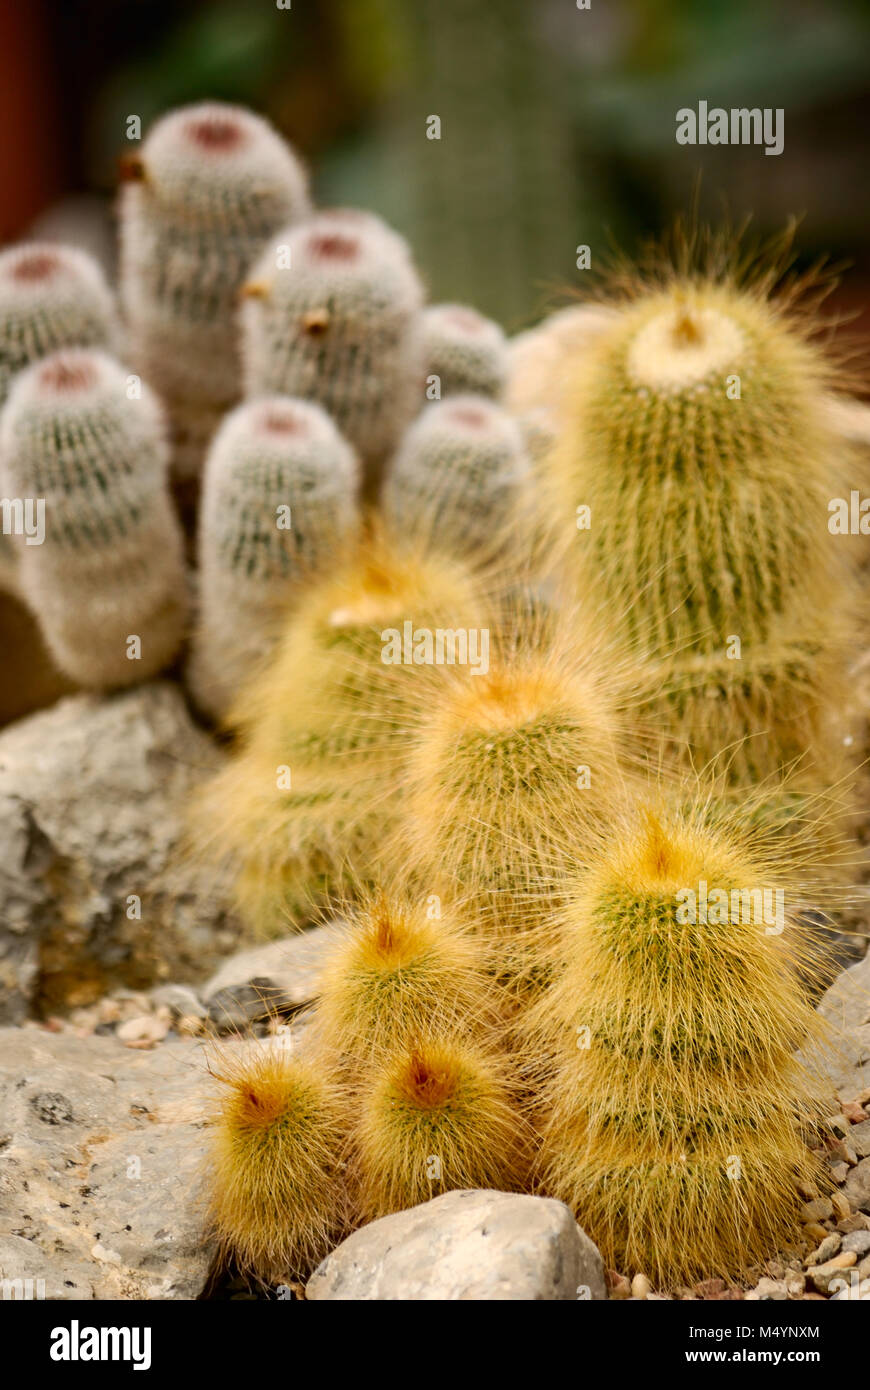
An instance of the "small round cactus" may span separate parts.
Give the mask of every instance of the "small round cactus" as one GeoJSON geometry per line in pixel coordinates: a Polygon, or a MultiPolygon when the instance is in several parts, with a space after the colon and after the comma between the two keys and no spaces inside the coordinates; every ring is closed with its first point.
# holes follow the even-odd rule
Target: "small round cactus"
{"type": "Polygon", "coordinates": [[[421,1037],[464,1035],[494,1021],[480,942],[468,934],[449,911],[432,916],[431,905],[402,891],[380,891],[369,894],[352,910],[346,934],[325,965],[321,977],[316,1022],[330,1048],[358,1064],[369,1064],[388,1052],[410,1047],[421,1037]]]}
{"type": "Polygon", "coordinates": [[[508,343],[509,362],[504,404],[512,413],[521,414],[542,410],[552,417],[553,427],[558,429],[558,417],[562,405],[569,402],[572,388],[570,377],[563,371],[566,354],[574,361],[612,324],[617,310],[604,304],[589,303],[570,306],[552,313],[539,324],[511,338],[508,343]]]}
{"type": "Polygon", "coordinates": [[[244,1273],[267,1284],[306,1277],[340,1237],[347,1212],[341,1167],[346,1130],[343,1096],[325,1061],[292,1057],[277,1044],[249,1046],[237,1056],[218,1057],[213,1073],[225,1088],[214,1130],[208,1170],[211,1221],[224,1258],[232,1257],[244,1273]]]}
{"type": "Polygon", "coordinates": [[[180,530],[166,487],[167,451],[162,413],[152,393],[115,361],[97,350],[67,349],[36,363],[17,377],[4,412],[0,440],[6,479],[14,495],[44,508],[44,537],[17,539],[20,592],[40,623],[48,648],[61,671],[80,685],[99,688],[126,685],[158,672],[172,660],[184,635],[187,599],[180,530]]]}
{"type": "Polygon", "coordinates": [[[457,1039],[426,1040],[382,1060],[374,1068],[360,1098],[360,1117],[352,1135],[352,1146],[356,1150],[358,1174],[356,1198],[363,1218],[369,1220],[417,1205],[445,1191],[467,1188],[514,1189],[521,1181],[524,1168],[523,1125],[505,1062],[493,1053],[457,1039]]]}
{"type": "Polygon", "coordinates": [[[176,404],[183,410],[179,459],[188,471],[198,468],[197,441],[207,443],[209,413],[215,427],[221,413],[239,398],[240,367],[237,336],[238,292],[252,263],[278,228],[309,215],[306,177],[294,153],[265,121],[243,108],[219,103],[206,103],[177,109],[154,124],[138,152],[125,160],[121,170],[126,180],[121,203],[121,292],[133,364],[160,393],[172,412],[176,404]],[[191,431],[192,411],[196,411],[197,428],[191,431]]]}
{"type": "Polygon", "coordinates": [[[76,346],[114,349],[118,330],[113,298],[99,265],[84,252],[65,245],[36,242],[13,247],[0,253],[0,406],[6,400],[14,375],[29,365],[61,348],[76,346]]]}
{"type": "Polygon", "coordinates": [[[530,462],[521,426],[497,405],[480,396],[460,395],[427,406],[405,435],[390,465],[383,489],[383,508],[386,519],[398,535],[415,537],[468,560],[492,558],[514,540],[510,530],[523,519],[523,501],[529,507],[530,462]]]}
{"type": "Polygon", "coordinates": [[[745,832],[707,824],[706,809],[681,811],[639,804],[617,823],[611,840],[576,884],[555,924],[549,988],[525,1018],[527,1052],[553,1068],[539,1095],[542,1135],[539,1165],[540,1190],[567,1202],[613,1268],[644,1272],[665,1289],[715,1273],[732,1279],[798,1234],[799,1201],[794,1180],[821,1181],[821,1172],[798,1127],[817,1116],[817,1082],[795,1058],[796,1049],[824,1033],[806,992],[806,977],[819,973],[820,953],[809,950],[795,915],[799,905],[782,879],[778,881],[745,832]]]}
{"type": "Polygon", "coordinates": [[[245,287],[242,315],[245,395],[279,393],[317,401],[331,415],[374,477],[404,428],[417,411],[423,398],[420,312],[424,295],[406,243],[375,215],[348,210],[320,213],[304,225],[280,232],[262,254],[245,287]]]}
{"type": "Polygon", "coordinates": [[[204,474],[199,528],[200,600],[189,678],[200,707],[217,718],[225,714],[240,687],[262,663],[303,583],[310,582],[355,542],[359,519],[357,501],[359,470],[355,455],[319,406],[285,397],[271,397],[241,405],[224,420],[208,456],[204,474]]]}
{"type": "Polygon", "coordinates": [[[503,392],[507,376],[508,358],[506,339],[501,326],[466,306],[454,304],[437,304],[424,309],[421,322],[427,395],[433,385],[432,378],[437,378],[438,395],[429,397],[435,400],[458,394],[474,394],[499,399],[503,392]]]}

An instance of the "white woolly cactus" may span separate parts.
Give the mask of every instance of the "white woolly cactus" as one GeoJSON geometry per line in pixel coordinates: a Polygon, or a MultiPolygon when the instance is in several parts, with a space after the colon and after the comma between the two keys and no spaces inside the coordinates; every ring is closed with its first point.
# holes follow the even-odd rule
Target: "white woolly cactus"
{"type": "Polygon", "coordinates": [[[113,298],[99,265],[83,251],[65,245],[37,242],[15,246],[0,253],[0,405],[5,401],[15,374],[59,348],[73,346],[113,348],[116,342],[117,324],[113,298]]]}
{"type": "Polygon", "coordinates": [[[199,546],[201,589],[199,626],[195,635],[189,677],[199,705],[215,717],[224,714],[242,682],[271,649],[276,623],[280,623],[301,583],[336,561],[350,535],[355,539],[359,520],[358,504],[359,468],[356,457],[324,411],[317,405],[285,397],[268,397],[238,406],[223,422],[207,458],[200,515],[199,546]]]}
{"type": "Polygon", "coordinates": [[[303,226],[282,231],[265,250],[245,287],[242,315],[245,395],[252,396],[274,392],[311,399],[324,406],[374,475],[415,413],[423,397],[420,322],[423,291],[406,242],[373,214],[349,210],[323,212],[303,226]]]}
{"type": "Polygon", "coordinates": [[[383,508],[388,521],[398,534],[418,537],[450,553],[470,559],[493,553],[500,547],[512,522],[519,519],[518,505],[530,480],[530,464],[524,433],[519,423],[493,402],[481,396],[462,395],[428,405],[407,432],[390,467],[383,491],[383,508]]]}
{"type": "Polygon", "coordinates": [[[31,544],[17,538],[20,592],[37,617],[52,656],[63,673],[81,685],[100,688],[126,685],[158,672],[173,658],[183,635],[186,605],[181,532],[169,498],[166,475],[167,453],[162,412],[147,387],[131,398],[127,370],[100,350],[64,349],[25,370],[15,381],[1,422],[0,446],[8,488],[15,496],[43,507],[44,535],[31,544]]]}
{"type": "Polygon", "coordinates": [[[215,102],[180,108],[160,120],[149,133],[139,153],[125,162],[126,185],[121,203],[121,287],[133,362],[173,409],[177,402],[187,410],[176,468],[195,469],[199,449],[207,441],[209,411],[216,417],[237,399],[240,370],[236,330],[237,294],[252,263],[278,228],[309,215],[306,176],[294,153],[265,121],[245,109],[215,102]]]}
{"type": "Polygon", "coordinates": [[[508,368],[508,353],[505,335],[500,325],[466,306],[455,304],[439,304],[428,307],[421,316],[427,386],[433,376],[438,378],[441,398],[451,395],[469,393],[482,394],[499,400],[505,387],[508,368]]]}

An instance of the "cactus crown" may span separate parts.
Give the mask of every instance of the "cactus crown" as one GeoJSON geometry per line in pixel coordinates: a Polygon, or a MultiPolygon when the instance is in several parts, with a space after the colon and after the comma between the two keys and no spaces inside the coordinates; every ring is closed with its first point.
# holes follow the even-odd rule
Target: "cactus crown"
{"type": "Polygon", "coordinates": [[[44,357],[58,349],[73,346],[111,348],[118,334],[113,298],[98,264],[84,252],[71,247],[50,243],[30,243],[0,252],[0,404],[5,399],[12,377],[38,358],[44,357]]]}
{"type": "Polygon", "coordinates": [[[307,207],[307,179],[293,152],[266,121],[244,108],[224,103],[203,103],[178,109],[158,120],[149,131],[138,155],[126,168],[131,190],[141,187],[150,202],[159,207],[162,217],[190,226],[229,221],[263,228],[265,236],[272,232],[276,223],[307,207]]]}

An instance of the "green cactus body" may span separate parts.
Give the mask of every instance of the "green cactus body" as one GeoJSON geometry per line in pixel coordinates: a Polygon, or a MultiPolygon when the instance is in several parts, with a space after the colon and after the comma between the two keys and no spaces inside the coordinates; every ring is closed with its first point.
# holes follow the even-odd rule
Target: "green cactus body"
{"type": "Polygon", "coordinates": [[[825,640],[831,661],[800,664],[801,690],[791,674],[790,653],[799,649],[808,620],[848,610],[852,599],[845,554],[825,530],[829,499],[837,493],[838,444],[825,412],[826,366],[812,347],[759,295],[722,284],[680,284],[638,297],[594,341],[564,352],[562,430],[545,459],[545,507],[554,541],[583,594],[608,604],[643,651],[671,670],[662,683],[661,718],[684,734],[698,764],[722,750],[728,739],[758,736],[755,757],[767,775],[779,771],[792,753],[796,700],[811,708],[836,694],[819,683],[837,665],[840,619],[825,640]],[[727,722],[710,728],[705,660],[721,666],[728,658],[735,671],[725,685],[740,697],[729,704],[727,722]],[[683,691],[692,672],[698,673],[697,723],[689,720],[683,691]],[[771,675],[782,670],[781,691],[771,675]]]}
{"type": "Polygon", "coordinates": [[[369,1220],[422,1203],[444,1191],[466,1188],[509,1189],[517,1185],[522,1169],[522,1125],[503,1060],[462,1040],[426,1040],[408,1050],[399,1050],[375,1064],[361,1097],[359,1121],[352,1136],[358,1168],[358,1203],[364,1218],[369,1220]]]}
{"type": "Polygon", "coordinates": [[[97,350],[67,349],[31,366],[16,379],[3,417],[1,446],[8,485],[19,497],[44,502],[45,535],[42,544],[17,543],[21,594],[38,619],[50,651],[63,673],[84,686],[107,687],[132,683],[161,670],[174,656],[184,633],[187,602],[180,529],[170,502],[166,477],[167,455],[162,412],[152,394],[115,361],[97,350]],[[129,397],[131,379],[142,394],[129,397]],[[128,643],[138,637],[140,652],[128,643]]]}
{"type": "Polygon", "coordinates": [[[436,377],[439,394],[432,399],[467,393],[500,399],[505,387],[508,365],[507,345],[504,333],[499,325],[466,306],[451,304],[437,304],[424,309],[421,322],[427,395],[432,388],[431,378],[436,377]]]}
{"type": "Polygon", "coordinates": [[[0,406],[6,400],[14,376],[33,362],[61,348],[75,346],[114,349],[118,330],[113,298],[98,264],[88,254],[71,247],[50,243],[28,243],[0,252],[0,406]]]}
{"type": "Polygon", "coordinates": [[[244,109],[215,102],[181,108],[160,120],[150,131],[138,155],[128,162],[129,181],[123,192],[121,211],[121,291],[133,364],[160,393],[171,410],[179,408],[180,451],[175,467],[189,473],[202,464],[196,441],[204,445],[222,413],[239,398],[240,366],[236,326],[239,290],[253,262],[277,229],[309,215],[306,177],[293,152],[265,121],[244,109]]]}
{"type": "Polygon", "coordinates": [[[534,620],[517,639],[498,644],[490,655],[487,672],[464,670],[438,672],[438,682],[422,702],[410,742],[405,775],[407,814],[398,831],[398,853],[417,866],[425,892],[457,894],[472,908],[479,924],[502,939],[523,933],[553,911],[560,899],[566,836],[592,853],[624,784],[632,782],[639,753],[637,724],[629,728],[618,660],[607,666],[601,641],[591,632],[574,646],[575,635],[534,620]]]}
{"type": "Polygon", "coordinates": [[[280,393],[317,401],[331,416],[374,476],[422,401],[422,343],[419,328],[423,291],[406,243],[372,214],[345,210],[321,213],[304,225],[279,233],[251,272],[242,313],[245,395],[280,393]]]}
{"type": "Polygon", "coordinates": [[[745,845],[704,827],[701,817],[632,813],[568,899],[557,925],[549,989],[524,1022],[531,1054],[550,1057],[553,1070],[540,1095],[542,1138],[539,1175],[543,1192],[566,1200],[614,1268],[644,1271],[663,1289],[715,1273],[730,1279],[798,1235],[799,1204],[793,1180],[820,1181],[818,1166],[798,1130],[816,1114],[815,1082],[794,1059],[796,1049],[821,1033],[798,973],[808,966],[801,934],[783,897],[776,909],[773,883],[745,845]]]}
{"type": "Polygon", "coordinates": [[[335,1078],[325,1063],[291,1057],[281,1048],[259,1045],[224,1060],[218,1055],[214,1074],[226,1087],[212,1135],[208,1175],[211,1224],[225,1258],[233,1257],[247,1276],[273,1284],[289,1278],[304,1278],[340,1237],[347,1216],[340,1161],[346,1134],[345,1105],[335,1078]]]}
{"type": "Polygon", "coordinates": [[[406,752],[409,714],[420,697],[422,674],[418,666],[385,662],[385,631],[402,629],[406,621],[433,628],[461,628],[479,621],[480,605],[475,586],[464,567],[445,559],[396,550],[379,538],[366,539],[336,569],[305,589],[289,619],[269,665],[241,694],[230,717],[242,736],[240,751],[205,794],[202,822],[238,869],[238,900],[245,917],[257,931],[268,934],[286,927],[288,913],[312,910],[324,888],[337,888],[345,870],[362,882],[370,882],[398,808],[397,783],[406,752]]]}
{"type": "Polygon", "coordinates": [[[396,534],[414,536],[468,560],[484,560],[493,557],[515,542],[515,530],[523,519],[523,502],[529,507],[530,463],[521,426],[497,405],[479,396],[462,395],[429,405],[409,428],[390,466],[383,490],[383,511],[396,534]]]}
{"type": "Polygon", "coordinates": [[[189,677],[201,707],[216,716],[224,715],[240,686],[262,665],[302,584],[312,580],[356,542],[359,517],[357,502],[359,470],[356,458],[327,415],[315,404],[273,396],[239,406],[222,424],[206,462],[199,530],[200,602],[189,677]]]}

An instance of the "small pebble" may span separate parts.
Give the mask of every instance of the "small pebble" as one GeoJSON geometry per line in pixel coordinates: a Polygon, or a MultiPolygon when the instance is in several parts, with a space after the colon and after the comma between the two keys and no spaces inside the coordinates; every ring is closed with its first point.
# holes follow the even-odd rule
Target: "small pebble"
{"type": "Polygon", "coordinates": [[[164,1039],[169,1029],[169,1020],[154,1014],[147,1014],[129,1019],[119,1025],[115,1035],[126,1047],[148,1049],[164,1039]]]}
{"type": "Polygon", "coordinates": [[[857,1255],[850,1251],[841,1253],[824,1265],[808,1270],[807,1277],[817,1292],[827,1295],[831,1281],[842,1274],[844,1270],[848,1270],[857,1264],[857,1255]]]}
{"type": "Polygon", "coordinates": [[[839,1220],[837,1223],[837,1229],[843,1234],[847,1234],[859,1231],[870,1230],[870,1219],[863,1212],[854,1212],[847,1217],[839,1220]]]}
{"type": "Polygon", "coordinates": [[[627,1277],[619,1274],[615,1271],[608,1271],[607,1276],[607,1281],[609,1289],[609,1298],[613,1300],[628,1300],[631,1294],[631,1284],[627,1277]]]}
{"type": "Polygon", "coordinates": [[[831,1195],[831,1200],[835,1216],[838,1221],[847,1218],[851,1213],[850,1203],[843,1193],[836,1191],[831,1195]]]}
{"type": "Polygon", "coordinates": [[[810,1222],[804,1226],[804,1233],[808,1240],[810,1250],[816,1247],[821,1241],[825,1239],[828,1233],[827,1229],[817,1222],[810,1222]]]}
{"type": "Polygon", "coordinates": [[[852,1125],[860,1123],[866,1119],[862,1105],[856,1100],[852,1100],[843,1103],[843,1113],[852,1125]]]}
{"type": "Polygon", "coordinates": [[[826,1236],[817,1248],[806,1260],[807,1266],[818,1266],[822,1265],[839,1253],[842,1242],[842,1236],[835,1232],[826,1236]]]}
{"type": "Polygon", "coordinates": [[[791,1272],[786,1276],[785,1283],[789,1297],[794,1298],[798,1298],[804,1295],[806,1284],[805,1276],[801,1273],[791,1272]]]}
{"type": "MultiPolygon", "coordinates": [[[[834,1181],[839,1184],[843,1183],[848,1175],[849,1169],[849,1165],[843,1161],[838,1161],[834,1163],[829,1163],[829,1170],[834,1181]]],[[[833,1202],[833,1195],[831,1201],[833,1202]]]]}
{"type": "Polygon", "coordinates": [[[833,1217],[833,1207],[831,1201],[823,1196],[803,1204],[801,1218],[804,1223],[817,1223],[833,1217]]]}
{"type": "Polygon", "coordinates": [[[633,1298],[646,1300],[648,1298],[652,1288],[650,1281],[644,1273],[636,1273],[631,1282],[631,1294],[633,1298]]]}
{"type": "Polygon", "coordinates": [[[767,1278],[761,1278],[753,1290],[746,1294],[746,1301],[785,1301],[788,1297],[788,1291],[784,1281],[774,1280],[767,1278]]]}
{"type": "Polygon", "coordinates": [[[844,1114],[840,1113],[836,1113],[825,1118],[822,1123],[822,1127],[830,1131],[836,1138],[845,1138],[849,1131],[850,1127],[850,1123],[844,1114]]]}
{"type": "Polygon", "coordinates": [[[842,1242],[842,1247],[844,1251],[853,1251],[857,1256],[861,1257],[870,1252],[870,1231],[861,1230],[851,1232],[845,1235],[842,1242]]]}
{"type": "Polygon", "coordinates": [[[694,1291],[701,1299],[707,1299],[716,1297],[725,1291],[725,1282],[720,1278],[712,1278],[701,1282],[694,1286],[694,1291]]]}

